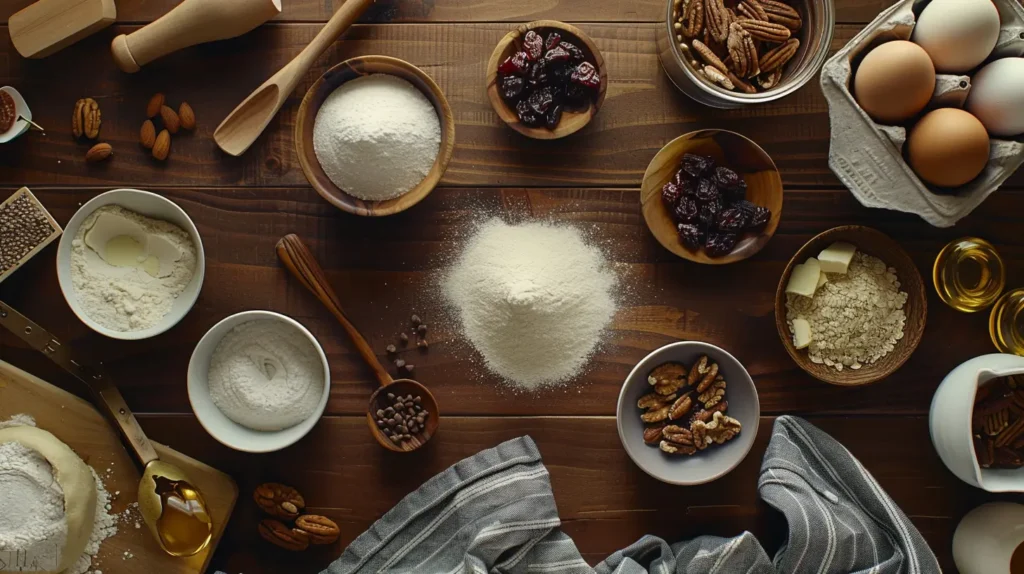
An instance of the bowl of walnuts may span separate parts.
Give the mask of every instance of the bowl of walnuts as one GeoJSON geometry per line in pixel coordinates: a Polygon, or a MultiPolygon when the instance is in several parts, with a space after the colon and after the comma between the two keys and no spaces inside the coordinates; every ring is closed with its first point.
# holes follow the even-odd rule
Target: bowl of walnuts
{"type": "Polygon", "coordinates": [[[670,344],[655,350],[636,365],[624,383],[617,403],[617,426],[620,439],[628,455],[644,472],[663,482],[680,485],[697,485],[716,480],[738,466],[751,450],[758,431],[760,408],[756,387],[748,372],[734,356],[717,346],[698,341],[684,341],[670,344]]]}
{"type": "Polygon", "coordinates": [[[734,108],[776,100],[795,91],[814,78],[827,58],[835,24],[835,12],[832,0],[667,0],[665,22],[656,29],[659,57],[668,76],[678,89],[700,103],[717,108],[734,108]]]}

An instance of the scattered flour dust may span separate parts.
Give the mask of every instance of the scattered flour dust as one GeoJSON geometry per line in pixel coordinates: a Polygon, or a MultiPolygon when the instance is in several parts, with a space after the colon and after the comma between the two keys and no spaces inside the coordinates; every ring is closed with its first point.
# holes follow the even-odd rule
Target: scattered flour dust
{"type": "Polygon", "coordinates": [[[572,226],[538,222],[511,225],[494,217],[479,226],[443,279],[444,296],[455,311],[465,336],[482,357],[486,368],[519,389],[530,391],[567,382],[579,375],[598,346],[617,309],[613,294],[617,281],[600,250],[587,242],[581,231],[572,226]]]}
{"type": "MultiPolygon", "coordinates": [[[[67,535],[63,491],[55,479],[51,465],[39,453],[18,443],[0,443],[0,550],[39,550],[58,553],[67,535]]],[[[111,514],[110,498],[99,475],[90,467],[96,483],[97,503],[92,532],[84,553],[62,574],[89,574],[103,541],[117,533],[116,516],[111,514]]],[[[36,426],[32,416],[18,414],[5,421],[0,421],[0,428],[25,425],[36,426]]],[[[93,574],[102,574],[97,569],[93,574]]],[[[60,559],[56,554],[52,558],[60,559]]]]}

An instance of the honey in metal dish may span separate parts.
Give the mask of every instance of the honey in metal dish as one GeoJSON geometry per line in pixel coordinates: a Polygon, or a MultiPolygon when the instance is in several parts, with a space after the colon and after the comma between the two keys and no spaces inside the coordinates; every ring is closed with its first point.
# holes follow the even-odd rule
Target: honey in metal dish
{"type": "Polygon", "coordinates": [[[157,494],[161,497],[162,509],[161,515],[157,521],[157,530],[164,548],[169,553],[176,556],[190,556],[199,552],[207,546],[212,536],[212,525],[202,495],[187,482],[172,480],[157,475],[154,479],[157,486],[157,494]]]}
{"type": "Polygon", "coordinates": [[[997,301],[992,310],[989,322],[990,335],[994,344],[999,351],[1006,353],[1011,353],[1024,356],[1024,288],[1019,288],[1007,292],[997,301]]]}
{"type": "Polygon", "coordinates": [[[955,309],[965,312],[975,312],[991,306],[999,297],[1005,286],[1005,270],[1003,261],[994,247],[987,241],[974,237],[967,237],[952,241],[943,248],[936,258],[933,269],[933,279],[938,295],[943,302],[955,309]]]}

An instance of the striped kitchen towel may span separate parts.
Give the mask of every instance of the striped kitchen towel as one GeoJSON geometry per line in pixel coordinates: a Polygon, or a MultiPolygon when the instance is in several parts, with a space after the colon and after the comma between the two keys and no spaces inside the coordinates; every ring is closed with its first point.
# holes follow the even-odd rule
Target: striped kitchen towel
{"type": "Polygon", "coordinates": [[[460,462],[426,482],[355,540],[323,574],[415,573],[420,574],[805,574],[931,574],[941,572],[938,562],[917,530],[863,467],[842,445],[806,421],[793,417],[779,417],[764,459],[759,487],[763,499],[784,514],[790,527],[789,540],[772,561],[750,532],[731,539],[707,536],[673,545],[649,535],[592,568],[583,560],[572,540],[562,532],[546,469],[534,442],[528,437],[511,440],[460,462]]]}

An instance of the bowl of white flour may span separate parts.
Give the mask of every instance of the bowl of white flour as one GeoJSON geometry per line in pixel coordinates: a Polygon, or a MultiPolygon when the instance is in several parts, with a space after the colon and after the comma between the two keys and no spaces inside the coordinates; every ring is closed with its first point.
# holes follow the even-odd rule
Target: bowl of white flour
{"type": "Polygon", "coordinates": [[[330,369],[325,353],[316,338],[300,323],[286,316],[269,311],[253,310],[229,316],[212,327],[197,344],[188,367],[188,395],[195,415],[207,432],[222,444],[239,451],[255,453],[273,452],[290,446],[306,435],[322,417],[330,394],[330,369]]]}
{"type": "Polygon", "coordinates": [[[175,203],[157,194],[133,189],[117,189],[99,195],[84,204],[69,221],[58,246],[57,269],[60,288],[72,311],[91,329],[108,337],[124,340],[146,339],[161,334],[178,324],[190,311],[199,295],[205,275],[205,256],[199,232],[189,216],[175,203]]]}

